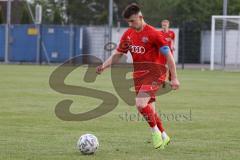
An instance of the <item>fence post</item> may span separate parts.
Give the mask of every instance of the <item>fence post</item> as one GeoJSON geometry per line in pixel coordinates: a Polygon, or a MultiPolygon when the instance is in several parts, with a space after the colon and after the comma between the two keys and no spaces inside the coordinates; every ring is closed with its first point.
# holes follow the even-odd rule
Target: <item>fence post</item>
{"type": "Polygon", "coordinates": [[[182,70],[183,70],[185,66],[184,67],[185,59],[185,22],[183,23],[182,34],[182,61],[181,59],[182,63],[182,70]]]}
{"type": "Polygon", "coordinates": [[[10,33],[11,17],[11,0],[8,0],[7,5],[7,21],[5,33],[5,60],[4,58],[5,63],[9,63],[9,40],[10,36],[9,32],[10,33]]]}
{"type": "Polygon", "coordinates": [[[37,57],[36,55],[37,60],[35,61],[39,64],[42,64],[41,49],[41,45],[42,41],[41,36],[41,24],[36,24],[37,32],[38,30],[37,39],[37,57]]]}
{"type": "Polygon", "coordinates": [[[74,57],[74,37],[75,33],[74,32],[74,28],[73,24],[70,25],[69,40],[69,59],[74,57]]]}

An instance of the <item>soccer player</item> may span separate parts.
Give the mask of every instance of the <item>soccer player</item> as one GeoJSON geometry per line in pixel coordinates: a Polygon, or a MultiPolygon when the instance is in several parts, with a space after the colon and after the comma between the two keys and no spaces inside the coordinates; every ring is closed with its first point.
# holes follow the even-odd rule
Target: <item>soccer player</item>
{"type": "Polygon", "coordinates": [[[169,20],[164,20],[161,22],[162,28],[162,30],[160,31],[163,35],[164,36],[166,41],[168,42],[168,46],[170,47],[171,51],[172,55],[175,50],[175,46],[174,48],[175,44],[175,34],[173,30],[169,29],[170,25],[170,24],[169,20]]]}
{"type": "Polygon", "coordinates": [[[107,68],[113,64],[119,61],[120,58],[129,51],[132,54],[134,71],[133,76],[135,85],[136,97],[136,106],[138,110],[143,116],[146,120],[151,128],[153,144],[154,148],[159,148],[163,149],[170,141],[169,137],[163,129],[162,122],[155,109],[154,103],[156,99],[155,94],[160,87],[155,86],[161,86],[163,81],[166,79],[166,75],[162,74],[160,65],[164,66],[167,64],[172,74],[170,83],[173,90],[178,89],[180,84],[177,78],[176,67],[171,51],[167,43],[158,30],[148,24],[144,21],[143,16],[138,5],[134,3],[127,6],[123,12],[123,17],[128,23],[129,27],[124,33],[121,38],[118,48],[114,52],[104,63],[96,68],[96,72],[100,74],[107,68]]]}
{"type": "MultiPolygon", "coordinates": [[[[165,39],[168,43],[168,45],[171,51],[172,55],[174,54],[175,49],[174,45],[175,47],[175,35],[174,31],[173,31],[169,29],[170,25],[170,24],[169,20],[162,20],[161,24],[162,26],[162,30],[160,31],[162,35],[163,35],[165,39]]],[[[169,70],[169,75],[168,77],[170,81],[171,79],[171,73],[169,70]]]]}

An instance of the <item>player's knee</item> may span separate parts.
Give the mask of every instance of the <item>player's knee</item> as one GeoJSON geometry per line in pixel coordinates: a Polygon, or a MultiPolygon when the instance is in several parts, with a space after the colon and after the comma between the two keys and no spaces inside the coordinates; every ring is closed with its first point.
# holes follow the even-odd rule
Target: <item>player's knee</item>
{"type": "Polygon", "coordinates": [[[144,108],[146,106],[141,99],[142,98],[136,98],[136,107],[139,108],[144,108]]]}

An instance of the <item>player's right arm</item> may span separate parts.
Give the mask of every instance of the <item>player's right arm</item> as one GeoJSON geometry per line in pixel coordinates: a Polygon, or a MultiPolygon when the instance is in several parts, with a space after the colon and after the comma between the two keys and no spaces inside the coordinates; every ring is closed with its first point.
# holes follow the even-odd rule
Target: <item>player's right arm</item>
{"type": "Polygon", "coordinates": [[[101,65],[96,68],[96,73],[101,74],[102,72],[113,64],[118,62],[123,55],[127,53],[130,45],[130,43],[128,39],[128,35],[130,31],[131,30],[128,30],[124,32],[123,36],[122,36],[119,44],[117,48],[109,58],[101,65]]]}
{"type": "Polygon", "coordinates": [[[102,72],[113,64],[118,62],[124,53],[120,52],[117,50],[115,50],[111,56],[101,65],[96,68],[96,73],[101,74],[102,72]]]}

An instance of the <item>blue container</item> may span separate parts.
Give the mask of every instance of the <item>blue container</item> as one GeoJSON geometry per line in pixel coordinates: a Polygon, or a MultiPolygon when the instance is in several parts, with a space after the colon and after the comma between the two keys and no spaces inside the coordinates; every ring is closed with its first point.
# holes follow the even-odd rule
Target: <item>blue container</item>
{"type": "MultiPolygon", "coordinates": [[[[42,62],[56,62],[61,63],[65,61],[70,59],[70,58],[78,55],[82,55],[83,49],[83,28],[79,26],[78,27],[50,25],[42,25],[39,32],[35,25],[13,25],[10,27],[9,54],[9,62],[31,62],[36,63],[39,57],[42,62]],[[38,39],[38,35],[40,31],[41,35],[41,40],[42,42],[39,55],[37,55],[38,39]]],[[[4,62],[5,46],[5,26],[0,24],[0,60],[4,62]]],[[[82,61],[80,58],[80,64],[82,61]]],[[[79,57],[78,60],[79,63],[79,57]]]]}
{"type": "Polygon", "coordinates": [[[13,25],[11,26],[10,35],[11,35],[10,40],[10,48],[9,59],[10,61],[19,62],[36,62],[37,56],[36,57],[37,47],[37,38],[38,32],[37,27],[36,29],[34,25],[13,25]]]}
{"type": "Polygon", "coordinates": [[[41,49],[41,55],[42,61],[47,61],[47,59],[51,62],[63,62],[67,60],[71,57],[71,53],[70,53],[72,49],[71,47],[70,36],[70,27],[68,26],[42,26],[42,41],[43,45],[41,49]]]}

